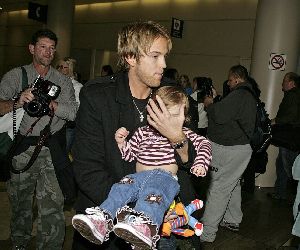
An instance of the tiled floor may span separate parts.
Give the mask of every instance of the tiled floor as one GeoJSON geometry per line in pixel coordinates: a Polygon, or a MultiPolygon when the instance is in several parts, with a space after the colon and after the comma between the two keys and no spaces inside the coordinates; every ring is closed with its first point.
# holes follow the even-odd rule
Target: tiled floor
{"type": "MultiPolygon", "coordinates": [[[[292,206],[291,202],[276,201],[272,200],[265,195],[273,189],[270,188],[256,188],[254,195],[243,192],[243,203],[244,219],[237,234],[221,228],[214,243],[207,243],[203,245],[203,250],[210,250],[214,249],[219,250],[244,250],[251,249],[262,250],[281,249],[288,250],[297,249],[298,239],[291,236],[291,230],[293,221],[292,214],[292,206]]],[[[6,250],[11,249],[11,244],[9,238],[9,220],[10,216],[9,205],[4,183],[0,183],[0,250],[6,250]]],[[[67,232],[64,250],[70,250],[73,230],[70,224],[70,220],[74,212],[71,208],[65,211],[67,223],[67,232]]],[[[191,249],[190,244],[185,244],[187,240],[180,240],[178,249],[191,249]]],[[[34,237],[28,250],[34,250],[34,237]]]]}
{"type": "Polygon", "coordinates": [[[261,188],[256,190],[254,196],[247,193],[243,193],[243,208],[244,216],[238,233],[234,233],[224,229],[220,229],[217,235],[216,241],[212,244],[204,244],[204,250],[217,249],[255,249],[259,250],[268,249],[268,250],[275,249],[297,249],[298,239],[296,239],[290,234],[293,222],[292,211],[292,206],[290,203],[283,201],[276,201],[272,200],[266,196],[267,192],[273,191],[269,188],[261,188]]]}

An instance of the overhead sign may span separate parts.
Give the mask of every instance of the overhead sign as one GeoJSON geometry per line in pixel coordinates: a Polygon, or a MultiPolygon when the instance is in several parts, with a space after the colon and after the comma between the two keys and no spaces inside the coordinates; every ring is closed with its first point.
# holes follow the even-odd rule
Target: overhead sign
{"type": "Polygon", "coordinates": [[[42,5],[30,2],[28,4],[28,18],[31,19],[46,23],[47,21],[47,5],[42,5]]]}
{"type": "Polygon", "coordinates": [[[175,18],[172,18],[171,35],[172,37],[181,38],[182,38],[183,30],[183,26],[184,22],[185,21],[181,20],[175,18]]]}
{"type": "Polygon", "coordinates": [[[286,62],[287,56],[284,54],[272,53],[270,54],[269,65],[269,69],[272,70],[277,70],[284,71],[286,66],[286,62]]]}

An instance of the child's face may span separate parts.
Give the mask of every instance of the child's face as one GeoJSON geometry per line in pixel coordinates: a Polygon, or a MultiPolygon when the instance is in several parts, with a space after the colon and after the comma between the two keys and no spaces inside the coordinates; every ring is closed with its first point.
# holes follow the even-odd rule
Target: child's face
{"type": "Polygon", "coordinates": [[[180,115],[180,109],[181,105],[184,105],[182,104],[178,104],[176,105],[175,105],[168,107],[168,111],[170,112],[171,116],[174,116],[175,117],[180,115]]]}

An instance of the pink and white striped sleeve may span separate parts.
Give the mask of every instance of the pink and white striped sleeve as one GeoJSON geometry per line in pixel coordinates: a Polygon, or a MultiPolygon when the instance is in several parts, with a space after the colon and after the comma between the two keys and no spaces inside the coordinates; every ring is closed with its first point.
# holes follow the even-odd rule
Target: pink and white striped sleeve
{"type": "Polygon", "coordinates": [[[206,172],[204,175],[201,175],[202,177],[206,175],[207,172],[212,159],[212,150],[210,141],[208,140],[204,137],[197,134],[190,130],[188,130],[187,132],[186,130],[186,135],[192,142],[195,148],[196,152],[196,156],[194,160],[194,162],[190,170],[192,173],[193,168],[197,166],[202,166],[205,168],[206,172]]]}
{"type": "Polygon", "coordinates": [[[138,128],[131,138],[130,139],[130,140],[125,142],[125,146],[119,151],[121,151],[122,159],[124,159],[126,161],[131,162],[137,159],[139,150],[139,145],[143,137],[143,132],[142,128],[138,128]]]}

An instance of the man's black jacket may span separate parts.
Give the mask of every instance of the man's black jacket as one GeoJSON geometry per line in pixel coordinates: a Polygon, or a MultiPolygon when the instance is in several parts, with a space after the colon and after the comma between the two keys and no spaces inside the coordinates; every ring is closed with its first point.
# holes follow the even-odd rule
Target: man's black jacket
{"type": "MultiPolygon", "coordinates": [[[[122,160],[120,152],[114,138],[114,134],[118,128],[123,127],[130,131],[129,139],[136,129],[134,107],[131,94],[129,87],[127,73],[122,72],[110,77],[101,78],[97,78],[87,83],[82,89],[80,93],[80,106],[76,120],[76,136],[73,149],[74,159],[74,171],[76,180],[79,187],[79,192],[77,201],[75,205],[77,212],[84,212],[85,208],[99,205],[106,199],[112,185],[118,181],[127,174],[135,172],[135,162],[128,163],[122,160]]],[[[189,175],[183,171],[178,171],[181,188],[181,198],[183,202],[188,204],[191,200],[195,198],[189,175]]],[[[190,142],[189,158],[193,160],[194,150],[190,142]]],[[[161,85],[168,85],[173,84],[164,78],[161,85]]]]}

